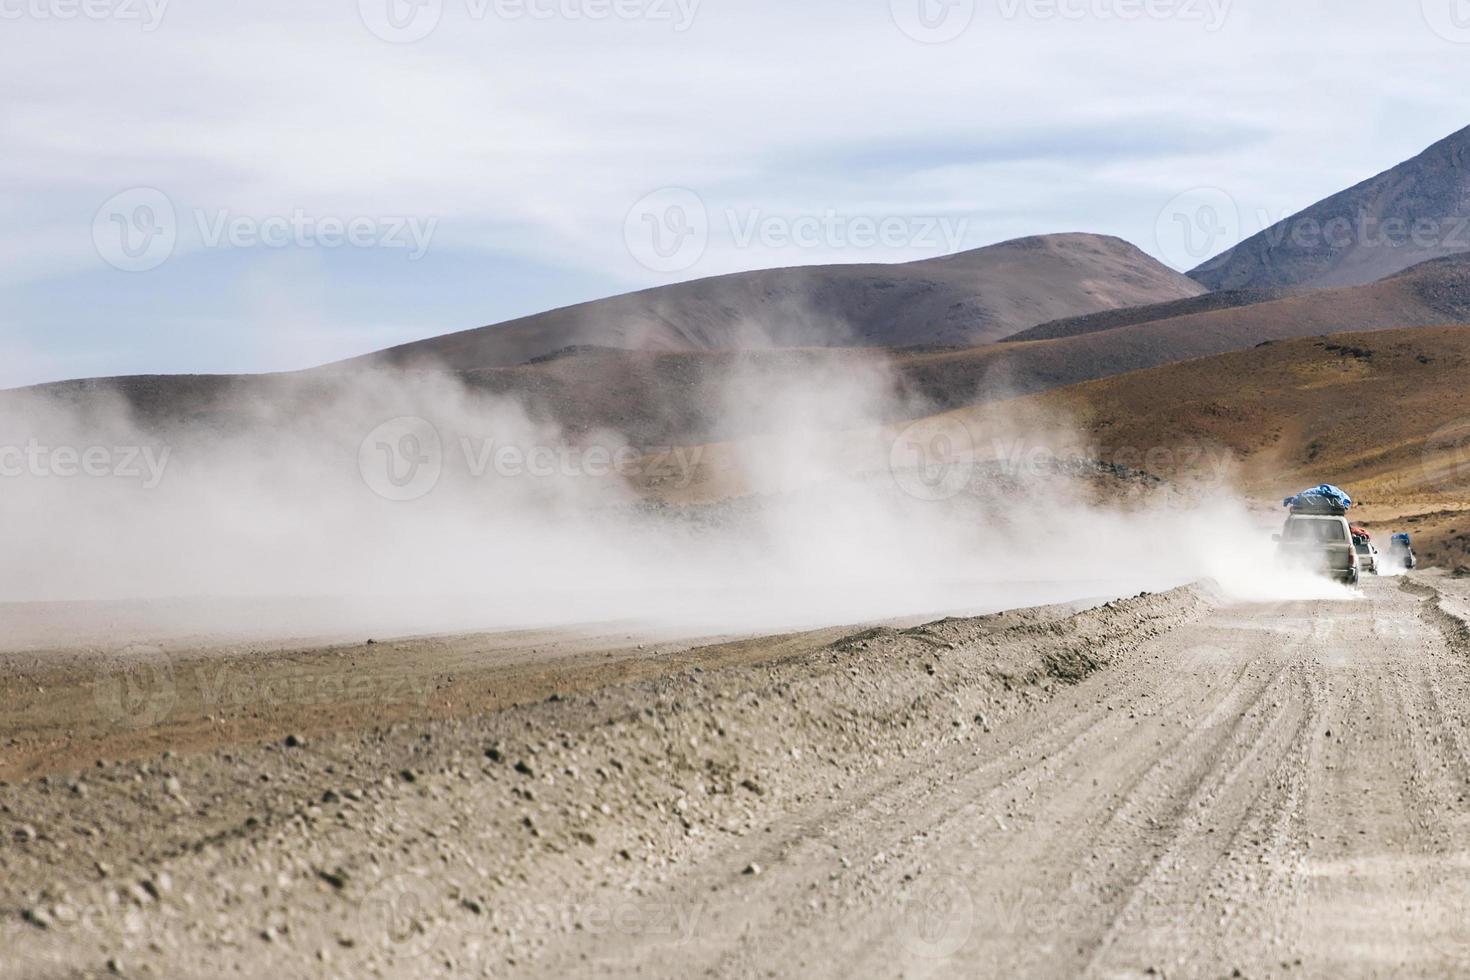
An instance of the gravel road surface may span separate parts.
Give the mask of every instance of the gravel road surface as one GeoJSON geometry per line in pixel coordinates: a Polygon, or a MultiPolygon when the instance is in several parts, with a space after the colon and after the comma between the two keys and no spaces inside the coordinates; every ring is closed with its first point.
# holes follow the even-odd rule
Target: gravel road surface
{"type": "MultiPolygon", "coordinates": [[[[644,655],[636,672],[550,676],[551,694],[496,700],[492,710],[440,718],[393,717],[285,739],[258,728],[172,755],[107,757],[81,768],[76,744],[53,769],[35,755],[0,795],[0,977],[136,976],[1289,977],[1453,976],[1470,974],[1470,669],[1459,584],[1429,575],[1368,581],[1357,600],[1227,604],[1202,586],[1086,610],[1046,609],[925,625],[736,642],[644,655]]],[[[27,745],[13,720],[0,735],[27,745]]],[[[101,690],[79,672],[63,683],[101,690]]]]}

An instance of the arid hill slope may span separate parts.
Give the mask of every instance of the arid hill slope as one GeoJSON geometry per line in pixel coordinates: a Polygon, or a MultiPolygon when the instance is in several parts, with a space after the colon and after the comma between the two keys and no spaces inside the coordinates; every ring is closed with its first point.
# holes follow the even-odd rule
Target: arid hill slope
{"type": "Polygon", "coordinates": [[[1216,291],[1185,299],[1065,318],[1038,325],[1005,338],[1005,342],[1055,339],[1146,323],[1172,319],[1184,316],[1265,303],[1288,296],[1293,291],[1284,289],[1244,289],[1216,291]]]}
{"type": "Polygon", "coordinates": [[[1470,322],[1470,256],[1458,256],[1426,263],[1382,281],[1356,287],[1305,291],[1267,302],[1188,314],[1162,319],[1093,330],[1046,340],[1006,342],[972,350],[916,354],[906,360],[905,369],[938,403],[959,406],[979,383],[983,397],[1028,394],[1086,381],[1251,347],[1269,341],[1346,332],[1470,322]]]}
{"type": "Polygon", "coordinates": [[[1070,420],[1085,442],[1146,449],[1200,444],[1229,450],[1240,462],[1241,487],[1269,499],[1323,481],[1350,486],[1369,504],[1434,498],[1447,506],[1470,506],[1470,455],[1460,459],[1460,442],[1470,445],[1470,387],[1463,382],[1470,369],[1470,326],[1448,326],[1301,338],[1080,384],[1021,400],[1035,405],[992,406],[979,412],[1027,411],[1070,420]]]}
{"type": "Polygon", "coordinates": [[[871,347],[964,346],[987,343],[1056,318],[1195,296],[1204,289],[1118,238],[1086,234],[1062,234],[1027,238],[931,260],[897,265],[832,265],[763,270],[677,284],[578,305],[500,324],[412,343],[348,362],[378,366],[428,363],[451,370],[472,370],[513,365],[579,345],[664,352],[742,350],[799,347],[871,347]]]}
{"type": "Polygon", "coordinates": [[[1373,178],[1315,204],[1261,232],[1189,273],[1212,290],[1250,288],[1343,286],[1371,282],[1432,258],[1470,251],[1470,127],[1445,138],[1413,158],[1373,178]]]}

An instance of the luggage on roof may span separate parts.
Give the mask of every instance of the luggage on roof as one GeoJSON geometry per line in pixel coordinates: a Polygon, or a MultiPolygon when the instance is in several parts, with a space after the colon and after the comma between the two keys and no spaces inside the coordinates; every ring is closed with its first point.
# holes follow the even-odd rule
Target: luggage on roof
{"type": "Polygon", "coordinates": [[[1296,513],[1341,515],[1352,507],[1352,499],[1346,492],[1333,485],[1324,484],[1317,487],[1306,490],[1292,497],[1285,498],[1283,505],[1296,513]]]}

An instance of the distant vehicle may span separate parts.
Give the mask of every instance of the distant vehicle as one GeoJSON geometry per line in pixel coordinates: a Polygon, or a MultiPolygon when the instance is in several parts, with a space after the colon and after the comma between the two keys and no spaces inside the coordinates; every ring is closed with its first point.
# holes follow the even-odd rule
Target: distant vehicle
{"type": "Polygon", "coordinates": [[[1324,484],[1283,500],[1290,512],[1281,534],[1275,536],[1279,555],[1289,563],[1352,585],[1359,585],[1363,567],[1356,545],[1353,530],[1345,515],[1353,503],[1351,497],[1338,487],[1324,484]]]}
{"type": "Polygon", "coordinates": [[[1280,555],[1288,562],[1334,578],[1350,585],[1359,585],[1362,568],[1347,519],[1342,516],[1323,514],[1294,514],[1288,517],[1282,533],[1276,536],[1280,555]]]}
{"type": "Polygon", "coordinates": [[[1414,570],[1417,566],[1417,558],[1413,550],[1411,536],[1407,533],[1394,533],[1391,538],[1388,551],[1385,560],[1390,563],[1406,570],[1414,570]]]}
{"type": "Polygon", "coordinates": [[[1379,570],[1380,553],[1369,535],[1356,533],[1358,529],[1353,529],[1353,542],[1358,558],[1361,571],[1368,574],[1379,575],[1379,570]]]}

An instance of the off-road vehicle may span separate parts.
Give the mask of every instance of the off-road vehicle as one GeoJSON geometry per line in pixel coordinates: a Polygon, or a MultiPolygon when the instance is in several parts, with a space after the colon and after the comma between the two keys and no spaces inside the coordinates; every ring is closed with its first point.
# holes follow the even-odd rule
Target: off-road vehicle
{"type": "Polygon", "coordinates": [[[1284,500],[1290,512],[1281,534],[1275,536],[1280,557],[1290,565],[1326,575],[1350,585],[1358,585],[1362,571],[1362,564],[1346,514],[1352,503],[1351,497],[1337,487],[1325,484],[1284,500]]]}

